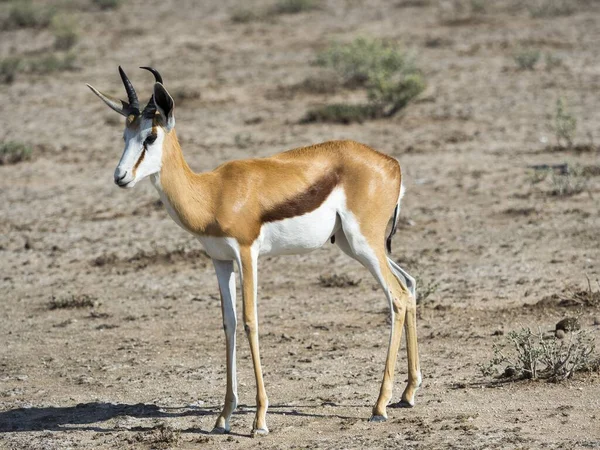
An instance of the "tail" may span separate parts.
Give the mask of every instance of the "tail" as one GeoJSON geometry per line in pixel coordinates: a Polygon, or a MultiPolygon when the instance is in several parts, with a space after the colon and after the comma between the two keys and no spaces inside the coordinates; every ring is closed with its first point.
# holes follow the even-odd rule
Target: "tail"
{"type": "Polygon", "coordinates": [[[415,299],[418,302],[416,291],[416,280],[388,256],[388,262],[393,273],[400,282],[400,283],[404,285],[415,299]]]}
{"type": "Polygon", "coordinates": [[[401,183],[400,191],[397,204],[396,205],[394,211],[390,233],[386,240],[386,245],[388,253],[391,253],[391,246],[392,238],[397,230],[399,211],[400,213],[400,206],[401,200],[404,195],[405,191],[404,185],[401,183]]]}

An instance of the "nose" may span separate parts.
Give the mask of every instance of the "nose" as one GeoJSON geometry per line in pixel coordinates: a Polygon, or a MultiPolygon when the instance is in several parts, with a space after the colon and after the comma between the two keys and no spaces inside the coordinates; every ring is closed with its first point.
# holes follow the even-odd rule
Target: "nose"
{"type": "Polygon", "coordinates": [[[115,171],[114,176],[114,180],[117,185],[121,185],[122,184],[121,181],[126,178],[127,174],[127,171],[119,168],[118,167],[115,171]]]}

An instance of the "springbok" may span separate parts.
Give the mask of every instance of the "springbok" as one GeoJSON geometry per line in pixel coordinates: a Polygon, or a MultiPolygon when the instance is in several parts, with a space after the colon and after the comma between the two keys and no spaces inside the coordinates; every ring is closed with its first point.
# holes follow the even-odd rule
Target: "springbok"
{"type": "Polygon", "coordinates": [[[399,162],[393,158],[354,141],[332,141],[284,152],[271,157],[228,162],[207,173],[194,173],[185,160],[175,132],[174,101],[165,88],[160,74],[154,69],[145,66],[155,77],[152,98],[141,111],[136,91],[120,66],[119,71],[128,96],[127,103],[88,87],[113,110],[126,117],[124,134],[125,148],[114,173],[114,181],[120,188],[131,188],[149,175],[169,214],[178,225],[199,239],[213,262],[220,290],[224,330],[226,338],[227,388],[223,409],[216,421],[213,433],[230,432],[230,417],[237,406],[236,349],[236,296],[234,261],[238,266],[242,288],[244,328],[249,341],[257,389],[253,436],[267,434],[266,413],[268,405],[260,361],[257,316],[257,260],[260,255],[298,254],[315,250],[330,240],[368,269],[384,290],[389,304],[392,323],[386,362],[380,392],[370,420],[375,422],[387,420],[386,408],[391,399],[394,370],[404,324],[406,328],[408,383],[402,395],[401,405],[411,407],[421,380],[417,345],[415,280],[389,257],[391,238],[396,230],[403,189],[399,162]],[[391,221],[391,231],[386,235],[386,228],[391,221]]]}

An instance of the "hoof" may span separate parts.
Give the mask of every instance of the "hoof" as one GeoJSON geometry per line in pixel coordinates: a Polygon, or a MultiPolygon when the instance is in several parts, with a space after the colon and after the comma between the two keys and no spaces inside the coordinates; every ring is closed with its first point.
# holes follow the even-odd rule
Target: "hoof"
{"type": "Polygon", "coordinates": [[[222,434],[226,434],[230,432],[230,429],[225,428],[221,427],[214,427],[212,431],[211,430],[211,434],[216,434],[220,435],[222,434]]]}
{"type": "Polygon", "coordinates": [[[252,437],[260,437],[265,436],[269,434],[269,430],[266,428],[259,428],[257,429],[253,429],[252,432],[252,437]]]}
{"type": "Polygon", "coordinates": [[[369,422],[385,422],[387,419],[388,418],[382,415],[372,415],[369,420],[369,422]]]}
{"type": "Polygon", "coordinates": [[[402,400],[398,402],[390,405],[389,406],[389,407],[394,408],[413,408],[415,404],[414,405],[414,400],[412,403],[406,400],[402,400]]]}

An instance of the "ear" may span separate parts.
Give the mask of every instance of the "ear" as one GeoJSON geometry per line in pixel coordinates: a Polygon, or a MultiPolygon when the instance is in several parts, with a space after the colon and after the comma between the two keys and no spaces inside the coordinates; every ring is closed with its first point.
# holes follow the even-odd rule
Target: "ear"
{"type": "Polygon", "coordinates": [[[157,110],[160,114],[165,124],[167,131],[170,131],[175,126],[174,109],[174,103],[173,99],[161,83],[155,83],[154,87],[153,100],[157,110]]]}

